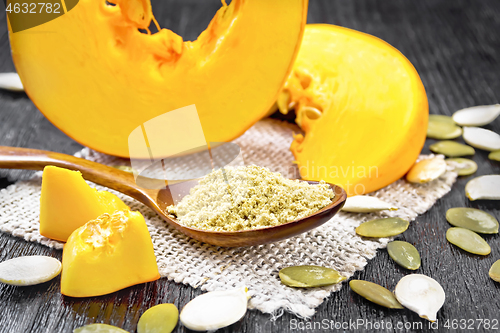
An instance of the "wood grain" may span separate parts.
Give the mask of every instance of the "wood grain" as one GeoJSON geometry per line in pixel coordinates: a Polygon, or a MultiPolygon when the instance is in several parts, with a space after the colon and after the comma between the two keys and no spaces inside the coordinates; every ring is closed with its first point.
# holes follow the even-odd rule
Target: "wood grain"
{"type": "MultiPolygon", "coordinates": [[[[414,65],[421,76],[428,95],[431,113],[450,115],[457,109],[474,105],[498,103],[500,90],[500,33],[500,2],[496,0],[469,1],[465,0],[403,0],[397,1],[375,0],[310,0],[309,22],[338,24],[372,34],[385,40],[400,50],[414,65]]],[[[431,276],[442,284],[447,296],[444,307],[438,314],[440,328],[449,320],[500,319],[500,284],[489,279],[487,272],[492,263],[500,258],[500,238],[497,234],[484,237],[492,248],[492,253],[485,257],[471,255],[446,242],[445,233],[450,226],[444,217],[447,208],[463,206],[482,209],[500,219],[500,203],[491,201],[468,202],[464,194],[464,187],[467,181],[478,175],[500,174],[500,163],[487,160],[487,153],[478,149],[474,158],[480,168],[475,175],[459,179],[450,193],[436,203],[431,210],[417,218],[399,239],[412,243],[421,252],[422,266],[417,272],[431,276]]],[[[93,322],[106,322],[134,333],[139,316],[151,305],[170,301],[180,308],[203,291],[162,279],[155,282],[129,288],[107,296],[89,299],[75,299],[61,296],[59,292],[59,279],[34,287],[14,287],[0,284],[0,332],[70,332],[76,327],[93,322]]],[[[430,331],[428,323],[409,310],[389,310],[370,303],[354,293],[345,284],[340,291],[331,295],[317,310],[316,316],[307,321],[286,313],[275,321],[270,321],[270,316],[257,311],[249,311],[243,320],[220,332],[294,332],[291,319],[303,324],[320,323],[325,320],[341,323],[359,320],[375,323],[414,325],[409,331],[430,331]]],[[[52,126],[36,109],[25,95],[0,91],[0,145],[26,147],[73,153],[82,147],[52,126]]],[[[153,8],[161,25],[179,33],[187,39],[195,39],[197,35],[208,23],[221,2],[214,0],[153,0],[153,8]]],[[[372,281],[393,289],[399,279],[410,272],[393,263],[385,250],[381,250],[377,257],[369,262],[364,271],[356,273],[353,278],[372,281]]],[[[45,254],[60,258],[61,252],[0,233],[0,261],[21,255],[32,254],[45,254]]],[[[8,44],[4,15],[0,19],[0,72],[13,71],[8,44]]],[[[30,176],[24,171],[12,171],[0,170],[0,186],[5,186],[14,180],[30,176]]],[[[485,128],[500,132],[500,118],[485,128]]],[[[344,331],[370,331],[369,326],[358,326],[356,330],[347,327],[344,331]]],[[[423,152],[429,154],[428,145],[436,140],[428,140],[423,152]]],[[[186,332],[185,328],[178,324],[175,332],[186,332]]],[[[318,328],[305,331],[316,332],[329,331],[318,328]]]]}

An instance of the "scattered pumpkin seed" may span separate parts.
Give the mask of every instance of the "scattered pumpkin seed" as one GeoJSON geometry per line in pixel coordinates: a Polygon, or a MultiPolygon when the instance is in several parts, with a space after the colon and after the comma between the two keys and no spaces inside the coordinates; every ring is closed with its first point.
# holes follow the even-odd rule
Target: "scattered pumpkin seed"
{"type": "Polygon", "coordinates": [[[330,285],[338,283],[346,279],[346,278],[342,276],[335,270],[330,268],[310,265],[303,265],[301,266],[292,266],[281,269],[279,275],[282,283],[291,287],[318,287],[330,285]]]}
{"type": "Polygon", "coordinates": [[[385,210],[397,210],[398,208],[391,204],[385,202],[375,197],[363,195],[358,195],[347,198],[347,199],[341,211],[360,213],[375,212],[385,210]]]}
{"type": "Polygon", "coordinates": [[[490,151],[500,150],[500,135],[492,131],[483,128],[475,127],[464,127],[463,132],[463,138],[465,142],[474,147],[485,150],[490,151]]]}
{"type": "Polygon", "coordinates": [[[496,150],[496,151],[491,152],[488,156],[489,159],[491,160],[500,161],[500,150],[496,150]]]}
{"type": "Polygon", "coordinates": [[[53,279],[55,277],[60,274],[62,266],[60,261],[54,258],[46,256],[22,256],[16,258],[10,259],[0,263],[0,282],[12,285],[23,286],[33,285],[43,283],[53,279]]]}
{"type": "Polygon", "coordinates": [[[477,177],[468,182],[465,187],[465,194],[471,201],[484,199],[489,200],[500,200],[500,175],[487,175],[483,176],[477,177]]]}
{"type": "Polygon", "coordinates": [[[472,174],[476,172],[478,167],[476,163],[472,160],[464,158],[449,158],[444,161],[446,162],[448,166],[452,167],[455,172],[460,176],[467,176],[472,174]]]}
{"type": "Polygon", "coordinates": [[[0,89],[3,89],[17,92],[24,91],[24,88],[22,83],[17,73],[0,73],[0,89]]]}
{"type": "Polygon", "coordinates": [[[462,133],[462,129],[458,126],[456,124],[451,117],[442,115],[429,115],[429,118],[427,132],[427,137],[435,139],[453,139],[459,137],[462,133]]]}
{"type": "Polygon", "coordinates": [[[424,183],[429,182],[438,178],[446,172],[447,167],[446,162],[441,158],[437,157],[434,158],[422,160],[413,165],[413,166],[409,171],[406,176],[407,181],[413,183],[424,183]]]}
{"type": "Polygon", "coordinates": [[[409,225],[408,221],[400,218],[394,217],[387,218],[382,218],[369,221],[363,223],[356,228],[356,233],[361,236],[366,237],[388,237],[395,236],[402,233],[407,229],[409,225]]]}
{"type": "Polygon", "coordinates": [[[122,165],[117,165],[113,166],[113,167],[119,170],[131,173],[134,173],[135,169],[130,166],[122,165]]]}
{"type": "Polygon", "coordinates": [[[465,251],[475,254],[482,255],[487,255],[492,252],[490,247],[483,238],[476,233],[468,229],[463,228],[459,227],[452,227],[447,230],[446,235],[447,240],[451,243],[459,247],[465,251]]]}
{"type": "Polygon", "coordinates": [[[389,255],[396,263],[405,268],[411,270],[415,270],[419,268],[421,264],[421,259],[418,250],[411,244],[407,242],[403,241],[393,241],[387,244],[387,250],[389,255]]]}
{"type": "Polygon", "coordinates": [[[456,157],[468,155],[474,155],[476,151],[472,147],[453,141],[445,140],[447,141],[440,141],[433,144],[429,146],[429,149],[435,153],[444,155],[448,157],[456,157]]]}
{"type": "Polygon", "coordinates": [[[491,267],[489,271],[489,275],[494,281],[499,282],[500,282],[500,260],[497,260],[491,267]]]}
{"type": "Polygon", "coordinates": [[[497,118],[500,113],[500,103],[495,105],[484,105],[466,108],[457,111],[453,114],[452,118],[455,123],[462,126],[482,126],[486,125],[490,123],[497,118]]]}
{"type": "Polygon", "coordinates": [[[493,234],[498,233],[499,228],[499,224],[495,217],[483,211],[478,209],[461,207],[449,208],[446,214],[446,218],[451,225],[458,227],[465,228],[471,230],[475,232],[486,234],[493,234]]]}
{"type": "Polygon", "coordinates": [[[397,300],[392,292],[385,288],[377,284],[368,281],[358,280],[351,280],[349,283],[350,288],[356,293],[368,300],[379,305],[389,308],[398,309],[402,309],[404,308],[397,300]]]}
{"type": "Polygon", "coordinates": [[[91,324],[80,327],[73,330],[73,333],[128,333],[128,332],[120,328],[113,326],[110,325],[97,323],[98,324],[91,324]]]}
{"type": "Polygon", "coordinates": [[[401,279],[396,286],[395,291],[395,296],[400,303],[405,307],[417,313],[420,317],[433,322],[437,320],[437,313],[444,303],[445,299],[445,292],[439,283],[435,280],[425,275],[419,274],[410,274],[401,279]]]}
{"type": "Polygon", "coordinates": [[[248,299],[246,287],[229,290],[209,292],[201,295],[195,298],[185,305],[180,314],[180,322],[189,329],[197,331],[210,331],[219,329],[230,325],[241,319],[245,314],[247,310],[247,305],[248,299]]]}
{"type": "Polygon", "coordinates": [[[143,313],[138,322],[137,327],[137,333],[168,333],[172,332],[177,324],[178,320],[179,314],[177,307],[173,304],[160,304],[150,308],[143,313]]]}

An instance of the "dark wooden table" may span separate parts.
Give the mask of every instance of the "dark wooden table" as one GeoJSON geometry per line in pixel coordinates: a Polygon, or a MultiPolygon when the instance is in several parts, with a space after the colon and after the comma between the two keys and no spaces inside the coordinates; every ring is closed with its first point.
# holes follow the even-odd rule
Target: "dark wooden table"
{"type": "MultiPolygon", "coordinates": [[[[385,40],[397,48],[410,59],[420,74],[427,91],[431,113],[450,115],[456,110],[468,106],[498,103],[500,90],[500,2],[496,0],[401,0],[397,1],[377,0],[310,0],[309,22],[337,24],[372,34],[385,40]]],[[[444,237],[449,226],[445,219],[445,211],[451,207],[462,206],[480,208],[500,219],[500,203],[492,201],[471,202],[464,196],[464,185],[472,176],[459,179],[450,193],[436,203],[432,209],[419,217],[399,239],[414,243],[421,252],[422,266],[418,272],[432,277],[441,282],[448,298],[438,315],[439,332],[447,330],[445,325],[464,320],[478,331],[487,331],[486,320],[496,324],[496,331],[500,330],[500,285],[488,278],[488,270],[492,263],[500,258],[500,236],[485,236],[493,251],[486,257],[471,255],[449,244],[444,237]]],[[[135,333],[138,318],[148,308],[159,303],[172,302],[180,309],[190,300],[203,292],[165,279],[151,283],[135,286],[107,296],[84,299],[64,298],[59,291],[61,281],[57,279],[34,287],[16,287],[0,284],[0,332],[70,332],[75,328],[92,322],[105,322],[135,333]]],[[[222,331],[253,332],[332,331],[335,325],[345,325],[343,331],[385,331],[389,324],[397,331],[430,331],[429,323],[408,310],[389,310],[371,303],[353,293],[345,284],[340,292],[334,293],[318,308],[315,316],[306,321],[286,313],[275,321],[270,321],[270,316],[254,310],[247,313],[243,320],[222,331]],[[307,329],[307,325],[316,325],[317,329],[307,329]]],[[[81,149],[80,145],[63,134],[46,120],[25,95],[0,91],[0,145],[47,149],[71,154],[81,149]]],[[[218,0],[159,0],[154,2],[153,7],[161,26],[172,29],[187,39],[194,39],[206,26],[220,4],[218,0]]],[[[377,257],[368,263],[364,271],[356,273],[353,278],[369,280],[391,288],[409,272],[393,263],[385,250],[381,250],[377,257]]],[[[23,255],[44,254],[60,258],[62,253],[0,232],[0,261],[23,255]]],[[[0,72],[13,71],[4,16],[0,20],[0,72]]],[[[475,176],[500,173],[500,163],[488,160],[486,152],[478,150],[474,158],[480,167],[475,176]]],[[[0,170],[0,188],[31,175],[26,171],[0,170]]],[[[500,118],[486,128],[500,132],[500,118]]],[[[184,332],[185,328],[178,324],[175,332],[184,332]]],[[[428,153],[428,145],[434,140],[428,140],[423,152],[428,153]]]]}

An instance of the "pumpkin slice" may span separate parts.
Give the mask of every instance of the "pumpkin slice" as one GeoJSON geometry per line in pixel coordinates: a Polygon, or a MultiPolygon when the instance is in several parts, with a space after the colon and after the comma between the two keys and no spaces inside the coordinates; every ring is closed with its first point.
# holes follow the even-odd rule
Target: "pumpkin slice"
{"type": "Polygon", "coordinates": [[[132,212],[128,210],[108,214],[104,214],[74,231],[69,238],[63,249],[61,284],[61,293],[66,296],[79,297],[97,296],[106,294],[137,284],[156,280],[160,278],[154,253],[153,246],[148,230],[143,217],[140,212],[132,212]]]}
{"type": "Polygon", "coordinates": [[[128,209],[128,206],[115,195],[106,191],[98,191],[90,187],[84,180],[79,171],[73,171],[53,166],[48,166],[44,168],[42,180],[40,215],[40,234],[49,238],[61,241],[66,241],[73,231],[90,221],[105,213],[112,213],[117,210],[121,210],[128,209]]]}
{"type": "Polygon", "coordinates": [[[284,114],[294,107],[297,115],[296,121],[306,133],[296,135],[291,147],[298,164],[301,177],[307,180],[322,180],[342,186],[350,196],[364,194],[381,188],[402,177],[415,162],[424,144],[428,118],[428,102],[422,82],[412,64],[397,50],[382,40],[367,34],[332,25],[307,25],[300,51],[292,72],[278,100],[278,106],[284,114]]]}
{"type": "MultiPolygon", "coordinates": [[[[234,0],[228,5],[224,3],[205,31],[193,42],[185,41],[167,28],[153,34],[140,33],[139,29],[147,29],[154,20],[149,0],[81,0],[71,11],[49,22],[20,33],[9,33],[13,59],[27,94],[48,119],[60,129],[78,142],[101,152],[124,157],[129,157],[128,137],[133,130],[147,121],[170,111],[195,104],[207,142],[226,142],[236,138],[264,116],[276,98],[291,69],[300,45],[307,14],[307,0],[234,0]]],[[[174,123],[170,128],[162,128],[163,131],[184,131],[183,126],[174,123]]],[[[155,155],[161,156],[162,150],[156,147],[155,155]]],[[[146,154],[134,158],[150,157],[146,154]]],[[[164,146],[173,145],[165,141],[164,146]]]]}

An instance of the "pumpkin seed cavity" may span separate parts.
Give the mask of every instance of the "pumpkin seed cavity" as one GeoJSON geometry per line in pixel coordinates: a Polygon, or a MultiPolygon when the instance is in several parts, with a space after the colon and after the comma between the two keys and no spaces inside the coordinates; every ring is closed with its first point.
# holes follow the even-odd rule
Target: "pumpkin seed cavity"
{"type": "Polygon", "coordinates": [[[368,281],[358,280],[351,280],[349,283],[350,288],[356,293],[361,296],[370,301],[379,305],[389,308],[398,309],[402,309],[404,308],[397,300],[392,292],[385,288],[377,284],[368,281]]]}
{"type": "Polygon", "coordinates": [[[433,144],[428,147],[433,152],[438,154],[442,154],[448,157],[457,157],[469,155],[474,155],[476,151],[472,147],[453,141],[445,140],[447,141],[440,141],[433,144]]]}
{"type": "Polygon", "coordinates": [[[454,226],[468,229],[475,232],[486,234],[493,234],[498,233],[499,228],[499,224],[495,217],[483,211],[478,209],[461,207],[451,208],[446,212],[446,218],[450,224],[454,226]]]}
{"type": "Polygon", "coordinates": [[[449,158],[445,160],[445,161],[449,167],[460,176],[467,176],[472,174],[476,172],[478,167],[476,163],[472,160],[464,158],[449,158]]]}
{"type": "Polygon", "coordinates": [[[500,150],[497,150],[492,152],[488,155],[488,157],[491,161],[492,160],[496,161],[500,161],[500,150]]]}
{"type": "Polygon", "coordinates": [[[419,268],[421,264],[421,260],[420,255],[417,249],[411,244],[407,242],[401,241],[393,241],[387,244],[387,250],[389,255],[396,263],[405,268],[411,270],[415,270],[419,268]]]}
{"type": "Polygon", "coordinates": [[[10,259],[0,263],[0,282],[12,285],[21,286],[26,286],[40,284],[51,280],[60,274],[62,266],[60,261],[54,258],[46,256],[23,256],[11,259],[10,259]]]}
{"type": "Polygon", "coordinates": [[[233,324],[241,319],[245,314],[247,310],[247,305],[248,299],[247,292],[247,288],[244,287],[230,290],[209,292],[201,295],[195,298],[185,305],[181,312],[179,317],[181,322],[186,328],[197,331],[210,331],[219,329],[233,324]]]}
{"type": "Polygon", "coordinates": [[[137,333],[168,333],[172,332],[177,324],[178,320],[179,314],[177,307],[173,304],[160,304],[150,308],[143,313],[138,322],[137,327],[137,333]]]}
{"type": "Polygon", "coordinates": [[[19,76],[17,73],[0,73],[0,89],[8,90],[10,91],[19,92],[24,91],[24,88],[19,76]]]}
{"type": "Polygon", "coordinates": [[[494,105],[485,105],[472,107],[459,110],[454,113],[452,117],[453,121],[457,124],[463,126],[483,126],[488,124],[495,120],[500,114],[500,104],[494,105]]]}
{"type": "Polygon", "coordinates": [[[500,282],[500,260],[497,260],[491,267],[489,271],[489,275],[491,278],[492,279],[497,282],[500,282]]]}
{"type": "Polygon", "coordinates": [[[408,221],[400,218],[394,217],[385,218],[377,219],[365,222],[356,228],[356,233],[361,236],[366,237],[389,237],[398,235],[402,233],[407,229],[409,225],[408,221]]]}
{"type": "Polygon", "coordinates": [[[395,297],[403,306],[417,313],[421,317],[433,322],[437,320],[437,313],[444,303],[445,299],[445,292],[439,283],[435,280],[425,275],[419,274],[411,274],[402,278],[398,283],[395,289],[395,297]]]}
{"type": "Polygon", "coordinates": [[[429,182],[438,178],[446,172],[447,166],[446,162],[441,158],[433,158],[420,161],[413,165],[413,166],[407,174],[406,177],[407,181],[413,183],[425,183],[429,182]]]}
{"type": "Polygon", "coordinates": [[[281,269],[279,272],[279,276],[283,284],[292,287],[301,287],[305,288],[326,286],[338,283],[346,279],[335,270],[334,269],[320,266],[306,265],[300,266],[293,266],[281,269]]]}
{"type": "Polygon", "coordinates": [[[347,198],[347,199],[341,211],[360,213],[376,212],[384,210],[397,210],[398,208],[391,204],[385,202],[376,197],[361,195],[358,195],[347,198]]]}
{"type": "Polygon", "coordinates": [[[485,175],[473,179],[468,182],[465,187],[465,193],[468,198],[472,201],[477,200],[500,200],[500,175],[485,175]]]}
{"type": "Polygon", "coordinates": [[[427,137],[435,139],[453,139],[459,137],[462,133],[462,129],[458,126],[456,124],[451,117],[442,115],[429,115],[429,118],[427,132],[427,137]]]}
{"type": "Polygon", "coordinates": [[[465,142],[474,147],[485,150],[490,151],[500,150],[500,135],[492,131],[483,128],[475,127],[464,127],[463,138],[465,142]]]}
{"type": "Polygon", "coordinates": [[[459,227],[453,227],[448,229],[446,233],[446,237],[449,242],[457,246],[465,251],[475,254],[482,255],[487,255],[492,252],[490,247],[483,238],[476,233],[468,229],[463,228],[459,227]]]}
{"type": "Polygon", "coordinates": [[[73,330],[73,333],[128,333],[128,332],[120,328],[113,326],[105,324],[95,323],[97,324],[91,324],[80,327],[73,330]]]}

